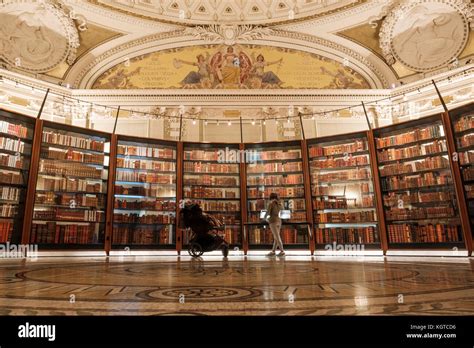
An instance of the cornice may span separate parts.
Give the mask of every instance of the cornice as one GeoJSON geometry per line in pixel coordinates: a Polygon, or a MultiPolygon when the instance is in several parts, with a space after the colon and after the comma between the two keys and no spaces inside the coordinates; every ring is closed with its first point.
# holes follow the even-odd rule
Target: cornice
{"type": "Polygon", "coordinates": [[[229,94],[224,95],[194,94],[180,94],[177,90],[175,94],[138,94],[140,93],[126,95],[122,94],[83,94],[74,94],[75,98],[111,105],[150,105],[156,104],[179,105],[198,105],[243,106],[247,107],[253,105],[283,105],[287,106],[293,104],[328,104],[337,105],[342,103],[345,105],[349,104],[354,105],[359,104],[363,101],[372,101],[386,98],[390,95],[390,91],[367,94],[358,94],[355,90],[343,95],[331,94],[331,92],[316,94],[303,94],[298,91],[294,91],[290,94],[229,94]]]}
{"type": "Polygon", "coordinates": [[[472,90],[474,83],[474,64],[471,65],[443,73],[433,77],[423,79],[413,83],[388,90],[265,90],[256,90],[251,93],[247,90],[168,90],[76,90],[63,87],[6,70],[0,68],[0,76],[19,83],[18,87],[13,84],[3,84],[0,90],[16,95],[25,99],[41,99],[46,89],[50,89],[50,95],[70,97],[92,103],[113,106],[139,105],[143,106],[164,105],[205,105],[227,107],[244,107],[264,105],[280,105],[284,106],[293,105],[331,105],[341,107],[384,99],[391,97],[393,101],[407,95],[407,102],[415,102],[427,98],[437,99],[437,95],[431,83],[431,78],[437,81],[446,80],[438,85],[442,95],[449,96],[464,90],[472,90]],[[464,72],[468,67],[471,73],[464,76],[464,72]],[[453,80],[447,82],[448,76],[453,80]],[[457,79],[463,75],[464,79],[457,79]],[[37,92],[33,93],[33,87],[37,92]]]}

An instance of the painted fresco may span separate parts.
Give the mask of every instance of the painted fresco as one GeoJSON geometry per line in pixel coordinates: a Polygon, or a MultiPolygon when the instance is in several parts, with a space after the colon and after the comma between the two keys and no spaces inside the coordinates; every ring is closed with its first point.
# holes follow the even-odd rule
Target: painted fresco
{"type": "Polygon", "coordinates": [[[98,89],[256,89],[369,89],[369,85],[363,77],[349,67],[320,55],[289,49],[266,46],[242,45],[227,46],[221,45],[208,45],[206,46],[196,46],[155,52],[126,60],[102,74],[93,84],[93,88],[98,89]]]}

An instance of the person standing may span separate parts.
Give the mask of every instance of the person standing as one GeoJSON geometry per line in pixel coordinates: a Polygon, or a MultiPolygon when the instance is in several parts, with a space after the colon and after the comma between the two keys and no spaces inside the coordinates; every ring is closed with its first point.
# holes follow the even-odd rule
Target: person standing
{"type": "Polygon", "coordinates": [[[267,256],[274,256],[276,252],[277,246],[280,250],[279,256],[284,256],[285,254],[281,237],[280,233],[281,227],[282,222],[279,216],[279,213],[282,207],[277,194],[275,193],[271,193],[270,198],[270,203],[268,204],[266,218],[268,220],[270,228],[272,232],[274,241],[273,243],[273,247],[271,251],[267,256]]]}

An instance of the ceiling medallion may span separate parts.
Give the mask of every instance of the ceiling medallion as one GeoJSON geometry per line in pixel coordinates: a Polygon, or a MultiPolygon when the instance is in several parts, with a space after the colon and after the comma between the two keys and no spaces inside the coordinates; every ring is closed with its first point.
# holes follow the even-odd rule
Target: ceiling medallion
{"type": "Polygon", "coordinates": [[[468,41],[470,28],[473,24],[473,10],[470,0],[405,0],[392,8],[384,20],[380,30],[380,46],[388,64],[393,65],[397,60],[410,69],[419,72],[427,72],[445,66],[459,55],[465,47],[468,41]]]}
{"type": "Polygon", "coordinates": [[[256,39],[260,39],[273,33],[272,29],[265,27],[249,25],[230,25],[217,25],[197,26],[185,29],[185,34],[191,35],[199,39],[209,41],[215,43],[222,43],[226,45],[233,45],[238,41],[248,41],[256,39]]]}
{"type": "Polygon", "coordinates": [[[69,13],[58,3],[45,0],[35,1],[21,1],[4,1],[0,6],[0,56],[8,65],[17,69],[35,73],[41,73],[51,70],[65,61],[69,64],[73,63],[76,58],[76,49],[80,46],[78,31],[73,19],[76,16],[69,13]]]}

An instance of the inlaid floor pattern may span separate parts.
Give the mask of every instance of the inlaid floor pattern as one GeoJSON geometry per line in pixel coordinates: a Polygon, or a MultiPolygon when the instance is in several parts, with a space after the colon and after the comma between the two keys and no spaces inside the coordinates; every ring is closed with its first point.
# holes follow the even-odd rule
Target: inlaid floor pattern
{"type": "Polygon", "coordinates": [[[472,259],[460,261],[437,259],[424,260],[369,258],[358,260],[340,260],[306,257],[288,257],[284,260],[259,257],[237,257],[226,260],[217,257],[194,260],[184,257],[180,259],[168,257],[113,257],[109,258],[42,258],[35,260],[0,260],[0,315],[369,315],[474,315],[474,263],[472,259]]]}

